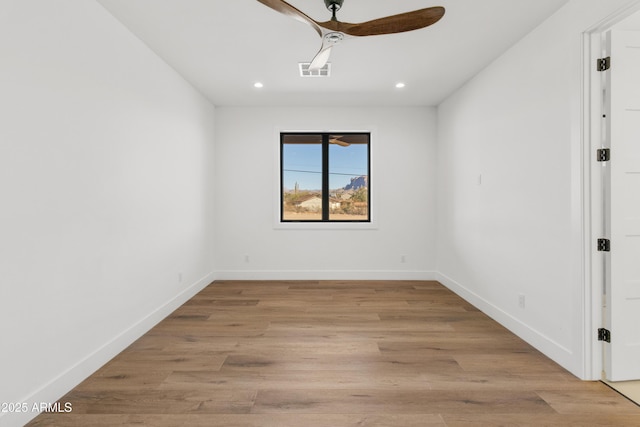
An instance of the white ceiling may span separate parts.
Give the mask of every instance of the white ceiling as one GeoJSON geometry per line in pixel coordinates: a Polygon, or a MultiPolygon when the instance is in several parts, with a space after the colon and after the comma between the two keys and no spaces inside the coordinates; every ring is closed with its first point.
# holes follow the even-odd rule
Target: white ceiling
{"type": "MultiPolygon", "coordinates": [[[[311,27],[278,13],[255,0],[98,0],[118,19],[217,106],[277,105],[300,106],[361,106],[368,105],[413,106],[436,105],[566,3],[567,0],[346,0],[338,15],[340,21],[359,22],[431,6],[445,6],[446,13],[442,20],[431,27],[406,33],[350,39],[334,48],[331,56],[332,76],[326,79],[299,77],[297,63],[310,61],[320,47],[321,39],[311,27]],[[406,82],[405,89],[395,89],[395,82],[406,82]],[[257,80],[265,84],[261,90],[252,86],[257,80]]],[[[323,21],[331,18],[322,0],[289,0],[291,4],[316,20],[323,21]]]]}

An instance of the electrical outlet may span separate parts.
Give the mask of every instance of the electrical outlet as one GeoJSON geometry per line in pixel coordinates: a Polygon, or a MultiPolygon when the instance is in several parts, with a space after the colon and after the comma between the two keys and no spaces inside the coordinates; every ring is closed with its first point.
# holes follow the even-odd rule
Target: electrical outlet
{"type": "Polygon", "coordinates": [[[401,255],[400,258],[400,262],[402,263],[406,263],[406,255],[401,255]]]}
{"type": "Polygon", "coordinates": [[[519,294],[518,299],[518,304],[520,308],[524,309],[525,307],[525,295],[523,294],[519,294]]]}
{"type": "Polygon", "coordinates": [[[245,263],[249,263],[250,262],[249,255],[245,255],[244,257],[244,261],[245,263]]]}
{"type": "Polygon", "coordinates": [[[182,272],[179,272],[178,275],[178,284],[181,284],[183,280],[183,276],[182,272]]]}

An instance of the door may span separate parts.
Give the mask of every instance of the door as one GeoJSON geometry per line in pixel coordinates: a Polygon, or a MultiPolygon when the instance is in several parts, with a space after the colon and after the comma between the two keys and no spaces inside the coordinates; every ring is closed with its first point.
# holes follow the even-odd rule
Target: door
{"type": "Polygon", "coordinates": [[[608,35],[608,44],[611,57],[610,69],[605,72],[607,83],[605,110],[607,118],[606,128],[612,156],[607,163],[608,170],[605,174],[605,193],[609,188],[605,210],[605,227],[608,228],[611,244],[610,252],[606,254],[605,320],[610,331],[610,343],[605,343],[605,372],[607,380],[616,381],[640,379],[640,32],[630,31],[611,31],[608,35]]]}

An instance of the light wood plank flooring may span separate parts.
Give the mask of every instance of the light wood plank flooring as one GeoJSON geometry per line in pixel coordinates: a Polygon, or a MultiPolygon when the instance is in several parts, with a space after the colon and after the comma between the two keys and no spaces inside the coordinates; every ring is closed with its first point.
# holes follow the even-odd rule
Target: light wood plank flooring
{"type": "Polygon", "coordinates": [[[621,381],[615,382],[603,381],[609,386],[637,404],[640,405],[640,381],[621,381]]]}
{"type": "Polygon", "coordinates": [[[501,425],[593,426],[597,425],[640,426],[640,408],[602,383],[580,381],[437,282],[381,281],[262,282],[252,281],[219,281],[213,283],[59,401],[72,403],[73,411],[68,414],[41,414],[29,426],[283,426],[458,426],[501,425]]]}

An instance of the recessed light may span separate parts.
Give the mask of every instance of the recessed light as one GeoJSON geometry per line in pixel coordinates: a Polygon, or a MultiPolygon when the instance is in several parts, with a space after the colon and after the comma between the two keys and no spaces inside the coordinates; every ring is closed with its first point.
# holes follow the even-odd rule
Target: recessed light
{"type": "Polygon", "coordinates": [[[406,86],[405,83],[400,82],[396,84],[395,87],[399,89],[404,88],[406,86]]]}
{"type": "Polygon", "coordinates": [[[254,83],[254,87],[257,88],[262,88],[264,87],[263,83],[259,82],[255,82],[257,83],[254,83]]]}

